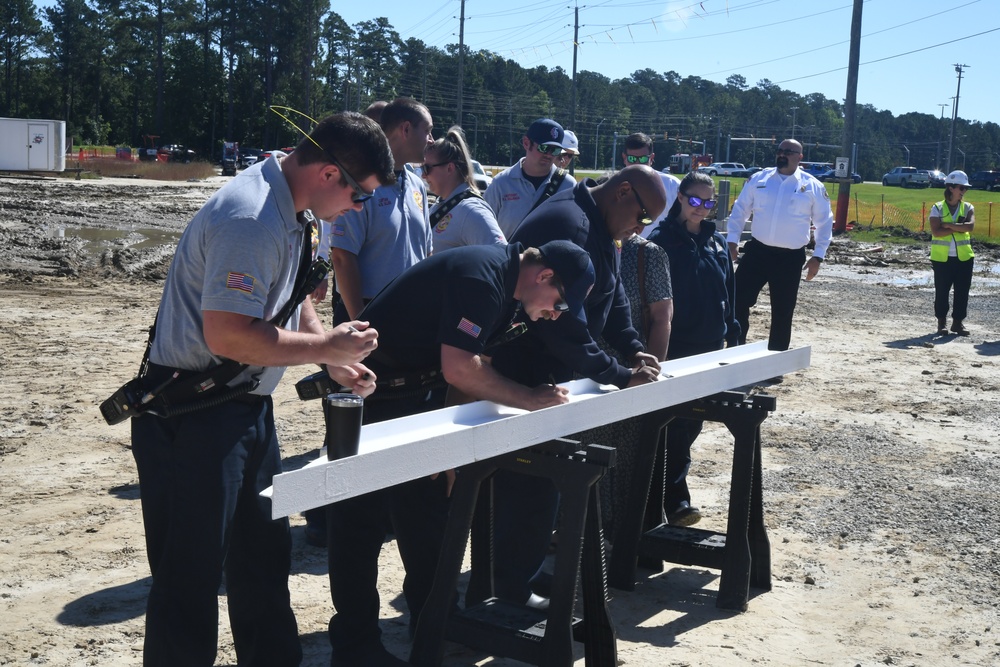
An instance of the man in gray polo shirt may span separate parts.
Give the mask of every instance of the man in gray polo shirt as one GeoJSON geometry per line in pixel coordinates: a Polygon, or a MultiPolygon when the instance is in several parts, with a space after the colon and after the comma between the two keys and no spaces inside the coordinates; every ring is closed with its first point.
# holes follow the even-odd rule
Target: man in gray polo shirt
{"type": "Polygon", "coordinates": [[[555,165],[555,160],[563,151],[564,129],[552,119],[538,119],[532,123],[522,141],[526,155],[516,164],[497,175],[484,193],[484,197],[496,215],[498,223],[508,240],[529,212],[553,194],[574,188],[575,179],[555,165]]]}
{"type": "Polygon", "coordinates": [[[365,396],[373,391],[374,378],[363,378],[367,368],[360,363],[377,346],[377,332],[358,321],[325,332],[307,298],[282,327],[271,321],[304,281],[300,266],[310,257],[312,220],[316,217],[331,220],[360,205],[379,183],[392,182],[392,161],[384,135],[373,120],[352,112],[325,118],[291,155],[278,154],[245,170],[215,193],[184,230],[167,277],[143,383],[144,391],[159,394],[191,389],[185,412],[151,408],[132,420],[132,452],[137,465],[147,552],[152,580],[147,606],[143,661],[144,667],[209,667],[215,663],[218,634],[218,593],[224,571],[230,621],[238,664],[250,667],[295,667],[303,657],[288,591],[291,540],[288,519],[272,520],[270,502],[258,496],[282,469],[270,394],[288,364],[325,364],[336,381],[365,396]],[[228,366],[227,359],[247,366],[227,384],[260,382],[247,393],[223,392],[226,380],[201,381],[202,373],[228,366]]]}

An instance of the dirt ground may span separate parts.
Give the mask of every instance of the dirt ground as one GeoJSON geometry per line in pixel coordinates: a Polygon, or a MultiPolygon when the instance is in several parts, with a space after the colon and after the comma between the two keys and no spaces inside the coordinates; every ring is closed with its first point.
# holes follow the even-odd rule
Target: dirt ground
{"type": "MultiPolygon", "coordinates": [[[[1000,554],[1000,391],[1000,279],[997,249],[978,246],[968,338],[935,336],[927,247],[876,249],[837,238],[817,280],[802,285],[792,344],[812,346],[812,366],[758,390],[777,396],[777,410],[763,424],[765,519],[772,547],[773,590],[753,596],[746,613],[723,612],[714,607],[719,571],[670,565],[656,576],[642,575],[634,592],[611,591],[620,665],[835,665],[1000,665],[997,607],[1000,554]]],[[[106,426],[96,407],[136,369],[177,235],[220,181],[174,184],[109,179],[79,182],[4,178],[0,180],[0,500],[7,516],[0,526],[0,665],[140,665],[148,578],[136,475],[126,425],[106,426]]],[[[331,611],[323,552],[304,544],[301,517],[293,517],[292,597],[309,667],[329,664],[325,628],[331,611]]],[[[693,450],[692,493],[706,517],[701,526],[724,531],[732,442],[724,427],[709,424],[693,450]]],[[[291,383],[309,370],[291,369],[275,397],[287,468],[300,467],[313,455],[322,421],[318,408],[297,400],[291,383]]],[[[400,596],[401,569],[394,545],[387,544],[382,557],[383,618],[389,650],[407,656],[405,607],[400,596]]],[[[451,645],[445,665],[518,665],[451,645]]],[[[236,664],[222,598],[218,665],[236,664]]],[[[753,315],[751,340],[766,335],[766,299],[753,315]]]]}

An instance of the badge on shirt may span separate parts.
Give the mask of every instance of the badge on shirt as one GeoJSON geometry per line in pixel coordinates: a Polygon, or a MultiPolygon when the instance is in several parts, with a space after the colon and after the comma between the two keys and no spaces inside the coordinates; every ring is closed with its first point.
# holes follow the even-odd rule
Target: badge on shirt
{"type": "Polygon", "coordinates": [[[503,201],[518,201],[520,198],[517,193],[505,193],[502,198],[503,201]]]}
{"type": "Polygon", "coordinates": [[[447,228],[452,218],[452,214],[449,213],[441,219],[435,227],[435,232],[440,233],[444,232],[447,228]]]}
{"type": "Polygon", "coordinates": [[[822,191],[824,196],[828,201],[829,199],[829,194],[825,187],[821,189],[823,190],[822,191]]]}
{"type": "Polygon", "coordinates": [[[482,331],[482,328],[465,318],[462,318],[457,328],[461,331],[477,339],[480,335],[482,331]]]}
{"type": "Polygon", "coordinates": [[[418,208],[423,208],[423,194],[418,190],[414,190],[414,199],[416,204],[418,208]]]}
{"type": "Polygon", "coordinates": [[[229,272],[226,283],[227,288],[242,291],[249,294],[252,294],[254,289],[254,278],[251,276],[243,273],[229,272]]]}

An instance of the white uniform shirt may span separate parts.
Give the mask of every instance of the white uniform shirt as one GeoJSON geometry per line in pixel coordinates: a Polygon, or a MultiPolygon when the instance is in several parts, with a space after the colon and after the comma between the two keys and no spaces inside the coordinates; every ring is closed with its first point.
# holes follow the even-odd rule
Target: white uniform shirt
{"type": "Polygon", "coordinates": [[[642,238],[648,238],[649,234],[665,219],[671,207],[676,199],[680,184],[680,179],[668,173],[658,172],[661,178],[664,186],[666,197],[666,205],[660,215],[654,219],[654,223],[643,227],[641,234],[642,238]]]}
{"type": "MultiPolygon", "coordinates": [[[[541,197],[550,181],[557,171],[557,167],[553,165],[548,176],[541,186],[536,189],[533,183],[524,176],[522,169],[523,157],[519,162],[497,175],[484,193],[484,198],[493,210],[500,228],[508,240],[531,210],[537,200],[541,197]]],[[[556,192],[572,189],[577,181],[568,172],[556,192]]]]}
{"type": "Polygon", "coordinates": [[[809,243],[811,226],[815,226],[815,245],[813,256],[823,258],[830,243],[834,219],[825,185],[800,169],[783,178],[775,166],[763,170],[754,175],[745,185],[734,205],[727,224],[727,242],[738,243],[745,224],[752,214],[753,220],[751,230],[753,238],[766,245],[779,248],[795,249],[804,247],[809,243]]]}

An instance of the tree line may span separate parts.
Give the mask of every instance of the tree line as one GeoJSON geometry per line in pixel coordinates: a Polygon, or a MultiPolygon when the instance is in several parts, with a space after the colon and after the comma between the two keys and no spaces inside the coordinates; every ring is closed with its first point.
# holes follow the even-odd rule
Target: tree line
{"type": "MultiPolygon", "coordinates": [[[[439,133],[456,120],[460,46],[433,47],[416,38],[403,40],[385,16],[349,25],[322,0],[62,0],[42,9],[31,0],[5,0],[0,7],[0,116],[62,119],[74,144],[145,146],[178,143],[194,148],[202,157],[218,159],[223,140],[269,149],[298,143],[298,132],[268,108],[272,105],[289,106],[315,118],[340,110],[362,110],[372,101],[410,95],[429,106],[439,133]]],[[[613,163],[615,138],[639,131],[653,135],[660,168],[671,153],[708,151],[717,159],[767,166],[773,162],[773,141],[792,136],[804,143],[807,160],[831,162],[841,151],[844,105],[819,93],[799,95],[762,78],[751,86],[743,75],[733,74],[724,84],[647,67],[617,81],[593,71],[577,72],[575,111],[572,76],[559,66],[526,68],[493,52],[464,47],[462,121],[475,157],[486,164],[510,164],[521,155],[520,137],[533,119],[547,115],[576,131],[582,146],[578,167],[609,168],[613,163]]],[[[951,120],[915,112],[898,115],[861,104],[856,110],[857,171],[871,181],[898,164],[943,169],[951,120]]],[[[952,166],[970,171],[993,168],[1000,162],[1000,125],[959,118],[952,166]]]]}

